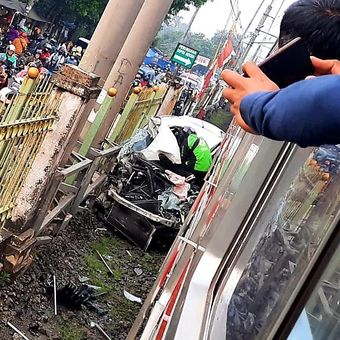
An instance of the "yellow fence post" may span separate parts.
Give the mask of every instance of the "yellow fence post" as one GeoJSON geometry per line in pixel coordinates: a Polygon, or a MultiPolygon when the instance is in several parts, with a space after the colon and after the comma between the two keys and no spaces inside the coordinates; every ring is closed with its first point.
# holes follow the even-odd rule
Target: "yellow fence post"
{"type": "Polygon", "coordinates": [[[53,124],[55,117],[55,113],[58,107],[58,101],[54,101],[51,97],[53,84],[51,84],[48,77],[40,77],[38,69],[30,69],[27,77],[20,88],[19,94],[11,100],[1,104],[0,109],[0,222],[0,230],[6,220],[11,218],[11,214],[16,198],[38,152],[42,142],[53,124]]]}
{"type": "Polygon", "coordinates": [[[156,115],[168,88],[155,86],[156,87],[141,90],[137,87],[131,95],[128,102],[125,107],[123,112],[111,134],[109,136],[108,140],[112,143],[121,143],[132,137],[137,130],[145,127],[148,122],[149,118],[156,115]]]}
{"type": "Polygon", "coordinates": [[[135,106],[139,98],[139,93],[140,93],[139,89],[134,89],[134,91],[131,95],[127,103],[124,108],[124,109],[117,123],[117,124],[110,135],[109,134],[108,140],[112,143],[114,143],[122,130],[124,126],[127,122],[130,114],[133,109],[135,106]]]}
{"type": "Polygon", "coordinates": [[[81,147],[79,153],[84,156],[86,157],[90,149],[97,134],[100,129],[105,118],[111,107],[113,100],[117,93],[117,89],[112,88],[108,90],[108,93],[105,98],[103,103],[97,113],[94,121],[91,126],[81,147]]]}

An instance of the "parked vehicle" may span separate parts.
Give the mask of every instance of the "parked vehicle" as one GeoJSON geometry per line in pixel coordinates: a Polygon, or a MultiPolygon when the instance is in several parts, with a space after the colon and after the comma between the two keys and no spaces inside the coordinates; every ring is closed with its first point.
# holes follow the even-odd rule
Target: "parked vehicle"
{"type": "Polygon", "coordinates": [[[194,74],[186,73],[182,73],[180,76],[180,77],[183,82],[185,86],[185,87],[193,89],[193,90],[202,91],[204,82],[204,78],[200,76],[194,74]]]}

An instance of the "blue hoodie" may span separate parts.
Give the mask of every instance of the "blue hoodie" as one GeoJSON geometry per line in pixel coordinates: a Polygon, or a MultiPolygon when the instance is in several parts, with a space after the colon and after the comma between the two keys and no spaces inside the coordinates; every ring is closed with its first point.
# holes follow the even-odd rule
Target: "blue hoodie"
{"type": "Polygon", "coordinates": [[[327,76],[322,76],[309,80],[305,80],[295,83],[288,87],[275,92],[258,92],[245,97],[242,101],[240,107],[241,115],[244,120],[253,130],[262,135],[275,140],[294,142],[302,147],[313,146],[319,146],[325,144],[340,144],[340,75],[329,75],[327,76]]]}

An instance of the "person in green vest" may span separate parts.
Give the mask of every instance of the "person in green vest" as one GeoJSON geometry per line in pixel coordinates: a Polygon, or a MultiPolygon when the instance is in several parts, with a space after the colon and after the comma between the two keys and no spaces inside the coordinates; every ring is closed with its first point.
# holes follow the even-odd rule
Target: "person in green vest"
{"type": "Polygon", "coordinates": [[[184,127],[180,136],[179,140],[179,144],[181,152],[182,165],[185,170],[195,175],[197,184],[203,185],[204,179],[207,173],[210,169],[212,165],[212,154],[209,146],[206,141],[202,138],[197,136],[196,132],[192,128],[188,127],[184,127]]]}

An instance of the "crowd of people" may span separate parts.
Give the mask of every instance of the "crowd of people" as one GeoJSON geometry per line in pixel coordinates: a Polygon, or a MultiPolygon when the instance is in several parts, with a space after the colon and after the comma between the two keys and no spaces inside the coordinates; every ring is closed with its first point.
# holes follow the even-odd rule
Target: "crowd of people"
{"type": "Polygon", "coordinates": [[[133,83],[133,87],[142,87],[140,88],[151,87],[164,83],[169,83],[172,79],[172,73],[171,69],[169,65],[164,69],[163,69],[157,65],[142,65],[137,74],[133,83]]]}
{"type": "Polygon", "coordinates": [[[32,29],[28,27],[17,25],[19,26],[10,26],[6,33],[2,37],[0,48],[0,77],[0,89],[7,86],[10,79],[15,75],[20,78],[26,74],[29,67],[35,67],[39,69],[41,73],[46,74],[60,70],[62,65],[67,64],[78,65],[83,53],[82,46],[76,46],[70,41],[60,43],[55,39],[42,31],[40,27],[37,26],[32,29]]]}

